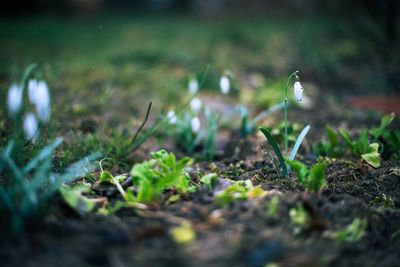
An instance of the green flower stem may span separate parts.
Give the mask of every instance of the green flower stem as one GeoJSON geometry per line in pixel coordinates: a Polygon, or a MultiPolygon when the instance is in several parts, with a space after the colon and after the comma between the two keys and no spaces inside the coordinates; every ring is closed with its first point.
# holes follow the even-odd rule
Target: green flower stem
{"type": "Polygon", "coordinates": [[[297,70],[291,74],[288,79],[286,85],[285,91],[285,95],[284,104],[285,102],[284,111],[284,125],[285,129],[284,138],[285,156],[287,159],[288,155],[288,121],[287,117],[288,101],[288,89],[290,80],[294,77],[298,78],[297,74],[298,74],[299,71],[297,70]]]}

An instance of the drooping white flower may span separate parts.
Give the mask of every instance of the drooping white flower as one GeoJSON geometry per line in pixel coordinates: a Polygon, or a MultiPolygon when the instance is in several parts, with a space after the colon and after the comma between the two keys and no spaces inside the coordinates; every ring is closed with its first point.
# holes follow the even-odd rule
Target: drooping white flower
{"type": "Polygon", "coordinates": [[[50,106],[50,97],[48,87],[45,81],[39,81],[37,84],[36,91],[32,97],[33,101],[34,105],[35,103],[37,113],[39,120],[43,122],[47,122],[50,118],[51,107],[50,106]]]}
{"type": "Polygon", "coordinates": [[[191,126],[192,132],[197,133],[200,131],[201,127],[201,122],[199,118],[197,117],[193,117],[191,120],[191,126]]]}
{"type": "Polygon", "coordinates": [[[14,115],[19,112],[20,109],[22,105],[23,95],[23,88],[15,83],[13,83],[10,87],[8,93],[7,101],[8,109],[11,115],[14,115]]]}
{"type": "Polygon", "coordinates": [[[170,124],[175,125],[177,123],[177,119],[176,115],[174,111],[170,110],[169,112],[168,110],[167,117],[168,119],[170,124]]]}
{"type": "Polygon", "coordinates": [[[193,111],[197,113],[201,110],[202,104],[202,103],[201,99],[197,98],[195,98],[191,100],[190,105],[190,106],[193,111]]]}
{"type": "Polygon", "coordinates": [[[189,93],[193,95],[197,93],[199,89],[199,84],[197,80],[197,79],[192,78],[194,79],[190,79],[188,86],[189,93]]]}
{"type": "Polygon", "coordinates": [[[38,85],[38,81],[35,79],[30,79],[28,83],[28,97],[30,101],[32,104],[36,104],[36,94],[38,85]]]}
{"type": "Polygon", "coordinates": [[[294,84],[294,94],[297,101],[301,101],[302,99],[303,90],[304,90],[302,86],[299,81],[296,81],[294,84]]]}
{"type": "Polygon", "coordinates": [[[225,75],[223,75],[220,80],[220,84],[219,82],[221,92],[223,93],[221,94],[228,94],[230,90],[230,82],[229,78],[225,75]]]}
{"type": "Polygon", "coordinates": [[[28,113],[25,118],[24,121],[23,126],[26,138],[29,140],[34,140],[37,134],[38,130],[38,122],[34,114],[32,113],[28,113]]]}

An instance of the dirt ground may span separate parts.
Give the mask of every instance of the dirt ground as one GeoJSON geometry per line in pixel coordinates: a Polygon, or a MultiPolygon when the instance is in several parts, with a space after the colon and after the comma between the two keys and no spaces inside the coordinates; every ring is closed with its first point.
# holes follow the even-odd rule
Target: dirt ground
{"type": "MultiPolygon", "coordinates": [[[[260,135],[243,140],[232,138],[216,162],[200,162],[195,164],[191,176],[195,180],[197,171],[209,172],[217,170],[220,177],[236,180],[251,179],[255,185],[260,185],[267,193],[266,197],[245,201],[236,201],[222,208],[213,202],[213,190],[202,188],[178,202],[156,206],[145,212],[128,209],[121,210],[114,216],[89,215],[84,217],[78,216],[66,206],[51,213],[42,224],[31,225],[26,234],[21,238],[0,241],[2,266],[200,266],[396,266],[400,259],[399,247],[400,243],[399,229],[400,221],[400,185],[397,160],[385,159],[380,169],[374,169],[357,159],[339,159],[330,163],[327,172],[327,186],[318,194],[308,193],[295,182],[295,173],[288,179],[279,178],[270,162],[266,158],[260,146],[264,141],[260,135]],[[351,223],[356,218],[365,218],[368,223],[365,235],[360,241],[350,243],[339,242],[329,237],[329,232],[341,229],[351,223]],[[190,221],[196,234],[196,240],[186,245],[177,245],[168,232],[182,218],[190,221]],[[289,218],[289,209],[301,202],[312,218],[308,227],[296,234],[289,218]],[[273,196],[279,196],[278,214],[272,218],[267,215],[267,206],[273,196]],[[384,194],[391,198],[391,205],[377,199],[384,194]]],[[[370,116],[354,116],[348,125],[360,125],[377,120],[370,116]]],[[[309,111],[296,110],[295,115],[307,121],[316,111],[317,107],[309,111]]],[[[340,113],[321,112],[320,117],[333,116],[337,125],[345,122],[340,113]]],[[[319,124],[319,117],[312,116],[311,125],[316,126],[314,136],[322,135],[323,128],[319,124]]],[[[315,162],[315,156],[304,148],[299,157],[307,162],[315,162]]],[[[108,195],[110,200],[118,198],[117,194],[108,195]]],[[[97,193],[105,195],[108,190],[97,193]]]]}

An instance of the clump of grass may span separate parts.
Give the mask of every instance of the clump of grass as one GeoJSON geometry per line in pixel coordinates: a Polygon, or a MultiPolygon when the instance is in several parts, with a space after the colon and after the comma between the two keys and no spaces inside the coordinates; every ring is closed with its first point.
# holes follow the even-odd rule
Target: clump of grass
{"type": "Polygon", "coordinates": [[[39,142],[41,128],[50,120],[50,97],[47,85],[43,80],[36,80],[36,65],[30,65],[26,69],[20,84],[14,83],[11,87],[8,94],[8,113],[13,121],[13,128],[7,145],[1,149],[0,158],[0,200],[0,214],[2,218],[9,218],[0,222],[0,230],[5,231],[11,229],[13,233],[19,233],[31,220],[39,219],[46,213],[51,201],[51,197],[58,191],[62,184],[69,182],[95,169],[91,161],[100,155],[97,154],[84,158],[66,168],[64,173],[52,173],[54,151],[62,142],[62,138],[57,138],[48,145],[41,146],[45,141],[39,142]],[[30,111],[24,116],[24,111],[30,107],[24,104],[24,91],[28,91],[28,100],[36,111],[30,111]],[[20,120],[25,117],[22,125],[20,120]],[[26,153],[29,149],[32,153],[26,153]]]}
{"type": "Polygon", "coordinates": [[[326,127],[326,131],[328,139],[321,141],[314,146],[314,152],[319,155],[335,158],[340,157],[347,153],[359,157],[374,168],[379,168],[381,164],[381,155],[385,155],[387,158],[393,155],[396,159],[400,157],[400,131],[396,130],[389,130],[388,127],[396,115],[392,113],[382,117],[380,125],[369,129],[362,129],[356,138],[352,138],[349,132],[341,128],[337,132],[329,126],[326,127]]]}

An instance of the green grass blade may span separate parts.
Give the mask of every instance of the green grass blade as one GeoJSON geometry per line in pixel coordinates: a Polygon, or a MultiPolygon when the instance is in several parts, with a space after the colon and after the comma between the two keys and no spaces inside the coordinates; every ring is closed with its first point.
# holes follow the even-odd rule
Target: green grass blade
{"type": "Polygon", "coordinates": [[[288,170],[285,162],[278,145],[277,144],[277,143],[271,134],[266,128],[260,127],[260,130],[264,135],[267,139],[270,145],[272,146],[275,153],[278,159],[282,169],[284,176],[284,177],[288,177],[288,170]]]}
{"type": "Polygon", "coordinates": [[[307,126],[303,128],[303,129],[299,135],[291,152],[289,158],[290,160],[294,160],[295,157],[297,153],[299,148],[308,132],[309,132],[310,128],[310,127],[308,124],[307,126]]]}

